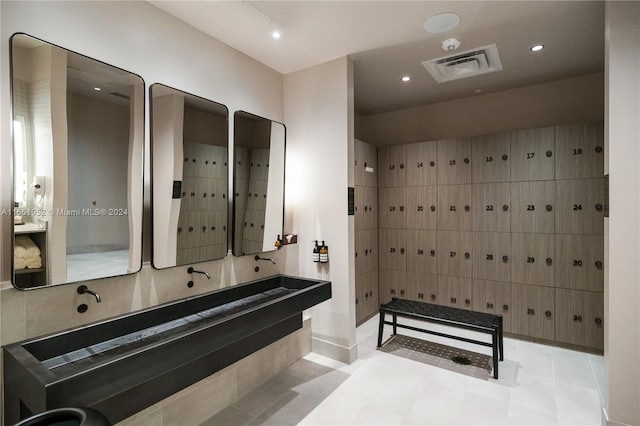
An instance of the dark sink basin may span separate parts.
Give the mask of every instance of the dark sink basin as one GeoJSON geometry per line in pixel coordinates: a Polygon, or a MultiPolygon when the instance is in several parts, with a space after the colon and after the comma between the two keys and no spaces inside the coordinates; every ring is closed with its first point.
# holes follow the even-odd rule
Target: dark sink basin
{"type": "Polygon", "coordinates": [[[102,412],[114,423],[123,419],[219,370],[302,327],[302,311],[331,297],[331,282],[279,275],[192,297],[73,329],[9,345],[4,348],[5,400],[6,422],[11,424],[38,412],[65,406],[82,406],[94,408],[102,412]]]}

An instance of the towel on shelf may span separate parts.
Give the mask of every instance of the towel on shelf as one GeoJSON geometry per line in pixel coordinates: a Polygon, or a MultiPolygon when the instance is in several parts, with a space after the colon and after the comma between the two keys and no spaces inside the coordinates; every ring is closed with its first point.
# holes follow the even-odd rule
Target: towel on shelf
{"type": "Polygon", "coordinates": [[[25,235],[16,235],[14,249],[14,269],[18,270],[27,268],[32,269],[37,269],[42,267],[42,263],[41,252],[37,245],[33,241],[32,239],[25,235]]]}
{"type": "Polygon", "coordinates": [[[14,269],[16,270],[25,269],[27,266],[27,264],[24,258],[20,257],[14,257],[14,269]]]}
{"type": "Polygon", "coordinates": [[[31,238],[25,235],[16,235],[15,240],[15,250],[14,255],[25,258],[30,257],[35,257],[40,256],[41,252],[37,245],[33,241],[31,238]]]}

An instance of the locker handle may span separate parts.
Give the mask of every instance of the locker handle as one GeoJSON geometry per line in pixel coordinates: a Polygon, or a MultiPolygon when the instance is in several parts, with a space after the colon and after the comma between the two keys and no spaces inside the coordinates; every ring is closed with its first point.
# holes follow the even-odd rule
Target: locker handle
{"type": "Polygon", "coordinates": [[[503,204],[503,211],[505,211],[505,212],[509,210],[509,206],[505,204],[504,206],[503,204]]]}
{"type": "Polygon", "coordinates": [[[551,258],[546,258],[546,264],[550,266],[551,264],[552,266],[552,262],[553,262],[551,258]]]}
{"type": "Polygon", "coordinates": [[[400,290],[400,294],[403,295],[405,294],[405,292],[402,288],[402,290],[400,290]]]}
{"type": "Polygon", "coordinates": [[[503,257],[502,255],[502,261],[505,263],[509,262],[508,261],[508,256],[504,255],[503,257]]]}
{"type": "Polygon", "coordinates": [[[551,311],[546,311],[545,314],[545,316],[549,318],[549,317],[553,316],[552,315],[551,311]]]}
{"type": "Polygon", "coordinates": [[[400,206],[400,208],[399,208],[402,213],[404,210],[404,206],[400,206]]]}
{"type": "Polygon", "coordinates": [[[603,321],[602,320],[601,318],[597,317],[596,319],[595,317],[595,322],[596,324],[601,325],[603,321]]]}
{"type": "Polygon", "coordinates": [[[595,267],[600,270],[602,269],[603,265],[601,261],[596,261],[595,263],[595,267]]]}
{"type": "Polygon", "coordinates": [[[582,322],[582,317],[579,315],[573,315],[573,321],[582,322]]]}
{"type": "Polygon", "coordinates": [[[355,255],[356,259],[358,257],[358,253],[356,250],[355,255]]]}
{"type": "Polygon", "coordinates": [[[468,305],[471,303],[470,299],[465,299],[465,304],[468,305]]]}
{"type": "Polygon", "coordinates": [[[431,250],[430,253],[431,256],[434,257],[435,257],[436,253],[435,250],[431,250]]]}
{"type": "Polygon", "coordinates": [[[430,163],[429,163],[431,167],[434,167],[435,166],[435,162],[434,161],[430,161],[430,163]]]}
{"type": "Polygon", "coordinates": [[[178,229],[178,233],[181,233],[182,231],[182,227],[179,227],[178,229]]]}
{"type": "Polygon", "coordinates": [[[430,296],[432,300],[435,300],[436,299],[436,295],[435,294],[431,294],[431,296],[430,296]]]}
{"type": "Polygon", "coordinates": [[[368,293],[365,293],[365,298],[368,299],[369,295],[368,293]]]}
{"type": "Polygon", "coordinates": [[[509,310],[509,306],[505,304],[504,306],[503,304],[503,309],[504,311],[508,311],[509,310]]]}
{"type": "Polygon", "coordinates": [[[404,169],[404,165],[402,162],[400,165],[400,169],[404,169]]]}
{"type": "Polygon", "coordinates": [[[404,254],[405,253],[405,249],[403,248],[401,248],[400,251],[401,254],[404,254]]]}
{"type": "Polygon", "coordinates": [[[595,152],[598,153],[602,153],[603,149],[601,146],[596,146],[595,148],[595,152]]]}
{"type": "Polygon", "coordinates": [[[465,251],[464,257],[468,259],[470,257],[470,253],[466,252],[465,251]]]}
{"type": "Polygon", "coordinates": [[[436,208],[433,204],[430,208],[433,213],[436,209],[436,208]]]}
{"type": "Polygon", "coordinates": [[[547,151],[546,154],[547,157],[551,157],[553,155],[552,152],[553,151],[547,151]]]}
{"type": "Polygon", "coordinates": [[[357,305],[358,304],[358,300],[356,297],[355,304],[357,305]]]}
{"type": "Polygon", "coordinates": [[[595,205],[595,209],[599,212],[600,212],[604,209],[603,208],[602,204],[599,203],[595,205]]]}
{"type": "Polygon", "coordinates": [[[471,209],[469,205],[465,205],[465,211],[467,211],[467,212],[471,210],[469,209],[471,209]]]}
{"type": "Polygon", "coordinates": [[[207,227],[206,226],[202,226],[202,232],[206,232],[207,227]]]}
{"type": "Polygon", "coordinates": [[[465,164],[468,164],[470,160],[468,159],[470,158],[464,158],[464,160],[463,160],[465,164]]]}
{"type": "Polygon", "coordinates": [[[546,211],[551,212],[553,209],[552,205],[548,204],[546,206],[546,211]]]}
{"type": "Polygon", "coordinates": [[[193,227],[189,227],[188,230],[190,232],[194,231],[193,230],[193,227]]]}
{"type": "Polygon", "coordinates": [[[505,161],[508,159],[508,155],[507,154],[503,154],[502,156],[502,160],[505,161]]]}
{"type": "Polygon", "coordinates": [[[206,198],[207,194],[206,192],[204,193],[203,194],[203,198],[206,198]]]}

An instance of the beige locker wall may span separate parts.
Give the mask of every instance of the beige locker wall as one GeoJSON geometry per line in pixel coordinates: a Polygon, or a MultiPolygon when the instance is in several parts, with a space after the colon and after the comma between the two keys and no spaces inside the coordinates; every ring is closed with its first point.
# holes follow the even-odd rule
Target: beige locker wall
{"type": "Polygon", "coordinates": [[[503,315],[506,330],[515,334],[601,350],[602,346],[602,331],[603,246],[604,181],[602,175],[603,123],[581,123],[465,138],[450,139],[379,148],[380,167],[378,197],[380,303],[398,297],[503,315]],[[590,321],[573,321],[573,315],[590,321]]]}

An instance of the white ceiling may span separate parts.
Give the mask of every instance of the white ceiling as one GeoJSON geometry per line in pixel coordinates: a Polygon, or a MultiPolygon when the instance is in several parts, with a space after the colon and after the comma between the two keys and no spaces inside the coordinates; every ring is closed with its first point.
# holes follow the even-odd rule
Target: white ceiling
{"type": "Polygon", "coordinates": [[[487,93],[602,71],[604,67],[604,3],[600,1],[310,1],[239,1],[235,0],[171,1],[149,1],[156,6],[264,64],[284,74],[296,71],[348,55],[354,60],[355,98],[356,110],[364,115],[472,96],[477,88],[487,93]],[[503,66],[503,71],[439,84],[427,72],[420,62],[447,55],[440,47],[442,40],[458,36],[462,41],[461,51],[496,43],[503,66]],[[443,12],[455,12],[462,20],[457,28],[441,34],[429,34],[422,26],[428,17],[443,12]],[[545,44],[546,49],[534,54],[527,49],[537,43],[545,44]],[[407,73],[413,77],[409,83],[402,83],[399,78],[407,73]],[[281,31],[282,36],[278,41],[270,37],[273,30],[281,31]]]}

